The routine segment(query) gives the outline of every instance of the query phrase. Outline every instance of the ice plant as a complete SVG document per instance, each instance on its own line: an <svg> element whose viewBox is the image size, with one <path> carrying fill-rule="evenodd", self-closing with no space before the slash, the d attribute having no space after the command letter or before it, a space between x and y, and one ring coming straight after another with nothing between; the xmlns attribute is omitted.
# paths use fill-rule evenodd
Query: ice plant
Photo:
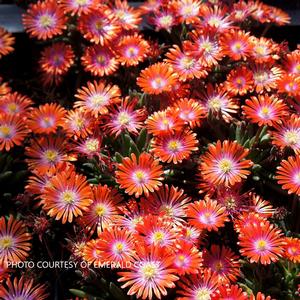
<svg viewBox="0 0 300 300"><path fill-rule="evenodd" d="M15 38L13 37L11 33L7 32L4 28L0 27L0 58L3 56L7 55L12 52L14 51L14 50L13 46L15 42Z"/></svg>

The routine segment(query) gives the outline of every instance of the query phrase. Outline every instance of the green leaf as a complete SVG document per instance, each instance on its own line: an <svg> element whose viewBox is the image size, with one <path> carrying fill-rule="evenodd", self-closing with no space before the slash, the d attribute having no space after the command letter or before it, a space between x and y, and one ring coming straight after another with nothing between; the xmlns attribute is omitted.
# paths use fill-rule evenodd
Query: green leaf
<svg viewBox="0 0 300 300"><path fill-rule="evenodd" d="M11 177L13 173L12 171L7 171L5 172L0 174L0 182L5 180Z"/></svg>
<svg viewBox="0 0 300 300"><path fill-rule="evenodd" d="M83 298L88 296L84 291L77 289L69 289L70 293L71 293L76 296Z"/></svg>
<svg viewBox="0 0 300 300"><path fill-rule="evenodd" d="M109 289L109 290L111 294L114 298L112 299L117 300L126 300L128 299L124 294L122 290L112 282L110 282Z"/></svg>
<svg viewBox="0 0 300 300"><path fill-rule="evenodd" d="M133 152L138 158L140 154L140 152L138 148L134 142L132 140L131 144L130 151L131 154Z"/></svg>
<svg viewBox="0 0 300 300"><path fill-rule="evenodd" d="M136 144L139 150L142 151L146 144L147 138L147 132L146 128L143 128L141 131Z"/></svg>
<svg viewBox="0 0 300 300"><path fill-rule="evenodd" d="M122 163L123 157L119 152L116 152L115 155L115 159L118 163Z"/></svg>

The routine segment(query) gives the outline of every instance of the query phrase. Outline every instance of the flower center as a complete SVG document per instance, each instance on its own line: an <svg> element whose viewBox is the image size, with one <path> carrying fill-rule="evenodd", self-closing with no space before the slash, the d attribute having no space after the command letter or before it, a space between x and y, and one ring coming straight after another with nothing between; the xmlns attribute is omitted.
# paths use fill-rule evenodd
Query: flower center
<svg viewBox="0 0 300 300"><path fill-rule="evenodd" d="M261 57L266 55L267 53L265 52L267 52L265 47L261 45L259 45L255 47L254 50L258 56L262 56Z"/></svg>
<svg viewBox="0 0 300 300"><path fill-rule="evenodd" d="M213 224L215 220L214 221L214 217L211 212L206 212L200 215L200 221L205 224Z"/></svg>
<svg viewBox="0 0 300 300"><path fill-rule="evenodd" d="M284 138L289 145L296 145L299 141L299 132L294 130L290 130L285 133Z"/></svg>
<svg viewBox="0 0 300 300"><path fill-rule="evenodd" d="M10 103L7 105L8 112L9 111L11 113L13 113L17 111L18 109L18 105L17 107L16 103L12 103L14 102Z"/></svg>
<svg viewBox="0 0 300 300"><path fill-rule="evenodd" d="M254 76L254 80L259 83L263 83L268 80L268 73L266 72L257 72L259 73L254 73L253 76Z"/></svg>
<svg viewBox="0 0 300 300"><path fill-rule="evenodd" d="M45 157L47 161L51 162L55 162L57 159L58 155L57 151L53 150L46 150L44 153L44 157Z"/></svg>
<svg viewBox="0 0 300 300"><path fill-rule="evenodd" d="M130 119L130 115L126 112L120 112L118 116L118 123L122 125L127 125L129 122L131 118Z"/></svg>
<svg viewBox="0 0 300 300"><path fill-rule="evenodd" d="M132 58L136 56L137 56L138 52L138 49L137 48L132 46L133 47L129 47L126 52L126 56L130 58Z"/></svg>
<svg viewBox="0 0 300 300"><path fill-rule="evenodd" d="M256 241L256 249L260 251L264 251L267 250L267 243L266 241L261 239L261 240Z"/></svg>
<svg viewBox="0 0 300 300"><path fill-rule="evenodd" d="M49 116L46 116L42 118L41 123L42 127L44 128L48 128L54 126L55 122L55 120Z"/></svg>
<svg viewBox="0 0 300 300"><path fill-rule="evenodd" d="M54 21L52 17L48 15L42 15L39 20L40 21L40 25L44 28L46 29L52 27L54 25Z"/></svg>
<svg viewBox="0 0 300 300"><path fill-rule="evenodd" d="M162 207L161 205L160 211L165 213L165 214L169 216L173 216L174 215L173 208L171 206L167 205L163 205Z"/></svg>
<svg viewBox="0 0 300 300"><path fill-rule="evenodd" d="M162 241L165 237L165 233L161 231L158 231L153 234L153 239L154 243L158 243L162 242Z"/></svg>
<svg viewBox="0 0 300 300"><path fill-rule="evenodd" d="M165 27L169 27L171 25L173 21L173 17L170 15L166 15L161 17L160 17L158 21L160 24L161 25Z"/></svg>
<svg viewBox="0 0 300 300"><path fill-rule="evenodd" d="M211 295L210 291L206 288L200 288L196 293L196 300L209 300L211 299L210 295Z"/></svg>
<svg viewBox="0 0 300 300"><path fill-rule="evenodd" d="M192 68L192 66L193 68L195 64L195 60L193 58L187 57L183 57L185 58L182 58L181 62L184 69L188 69L188 70Z"/></svg>
<svg viewBox="0 0 300 300"><path fill-rule="evenodd" d="M201 45L201 49L202 48L204 49L206 53L210 53L213 48L213 47L212 43L205 41L207 42L203 42Z"/></svg>
<svg viewBox="0 0 300 300"><path fill-rule="evenodd" d="M101 217L105 215L107 211L107 209L104 205L100 204L97 204L95 208L95 212L97 216Z"/></svg>
<svg viewBox="0 0 300 300"><path fill-rule="evenodd" d="M87 150L91 152L93 152L97 151L97 150L99 147L99 141L96 139L88 139L90 140L86 141L85 145Z"/></svg>
<svg viewBox="0 0 300 300"><path fill-rule="evenodd" d="M222 271L224 266L223 267L223 263L220 261L219 261L215 263L215 270L218 272Z"/></svg>
<svg viewBox="0 0 300 300"><path fill-rule="evenodd" d="M157 267L154 263L150 262L148 263L146 263L141 269L142 273L146 280L150 280L155 278L158 272L158 268Z"/></svg>
<svg viewBox="0 0 300 300"><path fill-rule="evenodd" d="M1 238L0 239L0 249L3 250L7 249L12 247L14 243L13 238L9 236L5 236Z"/></svg>
<svg viewBox="0 0 300 300"><path fill-rule="evenodd" d="M271 111L270 107L264 106L266 107L262 107L260 111L260 114L263 118L268 119L271 117Z"/></svg>
<svg viewBox="0 0 300 300"><path fill-rule="evenodd" d="M147 176L145 172L141 170L139 170L135 172L134 175L134 180L140 184L145 183L147 178Z"/></svg>
<svg viewBox="0 0 300 300"><path fill-rule="evenodd" d="M98 107L102 106L103 105L107 102L107 97L105 95L97 94L91 97L91 102L93 106Z"/></svg>
<svg viewBox="0 0 300 300"><path fill-rule="evenodd" d="M96 30L98 30L98 31L102 29L104 24L103 23L101 20L97 20L95 23L95 25L94 25Z"/></svg>
<svg viewBox="0 0 300 300"><path fill-rule="evenodd" d="M104 55L97 55L96 59L98 64L102 66L105 66L106 64L106 56Z"/></svg>
<svg viewBox="0 0 300 300"><path fill-rule="evenodd" d="M228 159L222 159L219 163L219 169L224 173L229 173L232 169L233 166L232 161L231 161Z"/></svg>
<svg viewBox="0 0 300 300"><path fill-rule="evenodd" d="M160 89L164 87L166 85L166 81L162 78L160 77L155 78L154 80L152 80L151 84L154 89Z"/></svg>
<svg viewBox="0 0 300 300"><path fill-rule="evenodd" d="M75 0L75 3L79 6L83 6L88 4L88 0Z"/></svg>
<svg viewBox="0 0 300 300"><path fill-rule="evenodd" d="M62 193L62 201L67 204L71 204L75 202L76 198L76 194L72 191L66 191Z"/></svg>
<svg viewBox="0 0 300 300"><path fill-rule="evenodd" d="M116 253L121 254L124 250L124 244L121 242L117 242L116 244L115 242L114 248L115 252L118 252Z"/></svg>
<svg viewBox="0 0 300 300"><path fill-rule="evenodd" d="M222 105L221 99L218 97L215 97L211 98L208 102L209 109L210 108L214 110L216 110L216 111L221 109Z"/></svg>
<svg viewBox="0 0 300 300"><path fill-rule="evenodd" d="M181 143L177 140L173 140L169 141L167 148L172 152L176 152L179 151L180 147L181 147Z"/></svg>
<svg viewBox="0 0 300 300"><path fill-rule="evenodd" d="M239 77L235 79L237 80L235 81L237 86L239 87L237 88L241 88L245 85L245 81L243 77Z"/></svg>
<svg viewBox="0 0 300 300"><path fill-rule="evenodd" d="M1 125L0 128L0 137L3 138L8 138L10 137L12 133L12 129L9 126L5 125Z"/></svg>
<svg viewBox="0 0 300 300"><path fill-rule="evenodd" d="M222 24L221 23L220 19L215 16L212 16L208 21L207 23L211 26L218 27Z"/></svg>
<svg viewBox="0 0 300 300"><path fill-rule="evenodd" d="M232 46L232 50L237 53L241 53L243 51L243 47L244 48L242 43L238 41L239 42L235 42Z"/></svg>

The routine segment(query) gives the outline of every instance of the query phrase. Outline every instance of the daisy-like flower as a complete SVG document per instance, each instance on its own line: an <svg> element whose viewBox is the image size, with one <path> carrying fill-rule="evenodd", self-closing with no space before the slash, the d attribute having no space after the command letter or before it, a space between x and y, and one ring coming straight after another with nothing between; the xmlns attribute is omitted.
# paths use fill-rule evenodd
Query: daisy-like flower
<svg viewBox="0 0 300 300"><path fill-rule="evenodd" d="M253 75L251 71L244 66L233 69L232 69L228 75L224 85L226 89L230 94L235 96L238 95L244 95L251 91L253 88Z"/></svg>
<svg viewBox="0 0 300 300"><path fill-rule="evenodd" d="M83 215L83 211L88 211L89 207L92 203L92 194L91 189L89 185L86 180L86 177L71 170L66 170L56 174L49 180L49 185L44 188L44 191L41 195L43 208L47 213L51 217L55 217L55 220L60 220L61 218L63 225L67 222L71 223L74 217L81 216Z"/></svg>
<svg viewBox="0 0 300 300"><path fill-rule="evenodd" d="M77 141L76 144L78 144L75 148L75 150L79 152L81 154L89 158L93 158L93 156L98 156L100 159L101 155L101 152L100 154L102 143L102 136L100 135L96 135L95 133L95 135L87 137L87 138Z"/></svg>
<svg viewBox="0 0 300 300"><path fill-rule="evenodd" d="M115 55L115 54L109 46L93 45L94 46L89 46L85 48L85 52L81 58L82 64L86 72L90 72L94 76L99 76L101 77L107 75L107 76L113 74L118 68L119 63Z"/></svg>
<svg viewBox="0 0 300 300"><path fill-rule="evenodd" d="M100 3L99 2L98 0L59 0L60 6L64 11L65 15L66 14L70 13L72 16L76 15L80 16L83 14L87 14L89 13L94 9L98 7L96 6Z"/></svg>
<svg viewBox="0 0 300 300"><path fill-rule="evenodd" d="M280 123L283 117L287 116L288 112L288 108L284 101L273 96L269 96L266 94L264 95L252 96L251 99L246 99L244 107L242 105L243 114L249 119L251 123L256 123L260 126L268 125L271 126L276 123Z"/></svg>
<svg viewBox="0 0 300 300"><path fill-rule="evenodd" d="M234 225L235 231L239 233L244 230L244 231L251 230L251 229L253 225L258 226L260 226L261 223L267 223L268 221L266 218L259 214L254 212L243 212L238 215L238 218L233 220L234 221Z"/></svg>
<svg viewBox="0 0 300 300"><path fill-rule="evenodd" d="M211 299L212 300L248 300L248 296L246 292L245 292L237 285L221 285L213 295Z"/></svg>
<svg viewBox="0 0 300 300"><path fill-rule="evenodd" d="M74 62L75 56L71 46L66 44L62 42L59 42L45 48L42 53L39 62L41 70L46 73L50 74L54 76L60 76L66 74Z"/></svg>
<svg viewBox="0 0 300 300"><path fill-rule="evenodd" d="M159 165L159 161L154 159L150 154L144 152L137 158L133 152L130 157L123 158L122 163L118 165L116 173L116 182L120 184L120 188L124 188L126 193L133 195L137 198L144 193L147 197L149 194L149 192L153 192L159 188L162 184L163 176L163 169L161 165Z"/></svg>
<svg viewBox="0 0 300 300"><path fill-rule="evenodd" d="M284 67L287 72L292 74L296 74L300 75L300 50L298 49L296 49L296 50L292 52L287 54L284 61Z"/></svg>
<svg viewBox="0 0 300 300"><path fill-rule="evenodd" d="M240 267L239 258L230 248L224 247L226 246L221 247L217 245L212 245L209 252L206 248L203 253L203 267L210 269L218 275L219 282L226 283L235 282L237 278L240 274Z"/></svg>
<svg viewBox="0 0 300 300"><path fill-rule="evenodd" d="M283 10L272 6L269 12L269 17L270 21L274 23L279 26L282 26L290 23L291 19L291 17L284 11Z"/></svg>
<svg viewBox="0 0 300 300"><path fill-rule="evenodd" d="M169 32L171 32L172 27L178 24L178 17L175 13L175 12L169 9L163 9L159 11L158 11L151 17L149 17L149 23L154 25L156 31L163 30L163 29Z"/></svg>
<svg viewBox="0 0 300 300"><path fill-rule="evenodd" d="M55 103L45 103L47 104L41 105L37 108L32 108L26 121L29 128L35 133L42 134L46 134L55 133L58 127L63 126L63 119L67 111L60 105Z"/></svg>
<svg viewBox="0 0 300 300"><path fill-rule="evenodd" d="M100 253L101 259L104 262L113 262L120 265L125 264L131 261L134 250L134 240L131 232L125 229L121 229L114 226L115 227L110 227L106 229L100 234L96 244L97 249Z"/></svg>
<svg viewBox="0 0 300 300"><path fill-rule="evenodd" d="M246 228L241 228L241 232L239 234L239 239L240 253L250 259L250 263L256 262L257 263L259 262L265 265L278 261L283 254L284 249L283 247L285 243L282 237L283 234L280 229L277 228L273 225L268 222L264 222L266 223L254 224L251 225Z"/></svg>
<svg viewBox="0 0 300 300"><path fill-rule="evenodd" d="M75 102L74 107L82 107L92 114L96 118L100 115L108 113L108 106L112 104L119 103L120 101L121 92L118 86L114 85L107 84L103 81L88 82L87 85L78 90L75 96L79 100Z"/></svg>
<svg viewBox="0 0 300 300"><path fill-rule="evenodd" d="M244 159L249 154L249 150L244 148L235 141L232 142L227 140L223 141L223 144L219 139L216 144L217 145L209 144L207 152L201 156L201 164L199 168L202 178L206 181L217 185L223 184L226 186L232 186L236 183L242 181L242 179L246 179L251 172L249 170L252 165L251 160Z"/></svg>
<svg viewBox="0 0 300 300"><path fill-rule="evenodd" d="M122 65L129 66L135 66L139 64L140 62L144 61L147 56L148 51L150 46L148 42L142 38L142 36L135 33L136 34L123 36L118 43L116 52L118 56L118 60Z"/></svg>
<svg viewBox="0 0 300 300"><path fill-rule="evenodd" d="M120 212L118 208L119 203L122 201L122 197L118 193L116 189L112 189L105 185L98 185L92 187L92 203L89 208L79 220L80 223L92 234L96 230L98 235L105 229L117 222L120 218Z"/></svg>
<svg viewBox="0 0 300 300"><path fill-rule="evenodd" d="M206 110L200 102L194 99L190 99L184 98L177 101L173 106L179 109L179 118L183 120L184 122L190 126L190 128L199 127L201 124L201 120L205 118L206 118L207 114Z"/></svg>
<svg viewBox="0 0 300 300"><path fill-rule="evenodd" d="M29 98L18 93L19 92L15 92L13 93L8 93L2 97L1 96L0 105L0 112L3 112L4 114L13 115L19 114L20 116L25 114L28 112L28 108L33 104L33 101Z"/></svg>
<svg viewBox="0 0 300 300"><path fill-rule="evenodd" d="M22 117L17 115L12 115L1 113L0 114L0 151L4 151L2 150L8 151L15 146L15 145L20 146L29 132L24 121Z"/></svg>
<svg viewBox="0 0 300 300"><path fill-rule="evenodd" d="M197 23L200 21L199 16L200 15L201 1L196 0L180 0L175 2L174 2L173 6L175 11L179 17L179 22L188 24Z"/></svg>
<svg viewBox="0 0 300 300"><path fill-rule="evenodd" d="M17 299L33 299L46 300L49 296L46 292L46 286L44 285L39 284L35 285L33 279L26 279L22 276L19 280L16 276L13 281L9 278L6 282L5 285L0 286L0 298L4 300Z"/></svg>
<svg viewBox="0 0 300 300"><path fill-rule="evenodd" d="M274 60L279 58L279 56L275 55L276 52L278 47L276 45L272 40L263 37L259 38L257 38L253 36L251 36L251 46L252 44L251 51L251 55L252 59L254 59L256 63L273 62Z"/></svg>
<svg viewBox="0 0 300 300"><path fill-rule="evenodd" d="M80 17L78 24L78 28L85 38L91 42L97 44L104 45L110 42L117 37L121 29L115 17L111 13L109 9L104 5L103 5L97 9L92 10L87 14Z"/></svg>
<svg viewBox="0 0 300 300"><path fill-rule="evenodd" d="M251 1L249 7L250 5L251 11L251 17L257 21L258 22L263 23L270 22L269 18L268 17L270 12L271 6L265 4L261 2L255 1Z"/></svg>
<svg viewBox="0 0 300 300"><path fill-rule="evenodd" d="M175 257L174 262L174 266L176 267L178 276L179 275L192 274L196 274L200 273L200 270L202 266L202 254L192 243L188 243L183 240L181 240L176 243Z"/></svg>
<svg viewBox="0 0 300 300"><path fill-rule="evenodd" d="M257 93L261 93L265 90L269 92L273 89L277 89L277 83L282 77L284 73L282 69L281 68L270 65L270 63L265 63L263 64L257 64L250 66L253 75L254 85L255 89Z"/></svg>
<svg viewBox="0 0 300 300"><path fill-rule="evenodd" d="M232 29L223 34L220 39L220 43L222 48L223 53L235 61L240 60L246 60L250 55L252 50L252 46L250 38L250 34L249 32L245 32L241 30L236 30Z"/></svg>
<svg viewBox="0 0 300 300"><path fill-rule="evenodd" d="M300 95L300 75L298 74L290 74L286 73L277 81L278 89L279 92L284 93L291 96L296 96Z"/></svg>
<svg viewBox="0 0 300 300"><path fill-rule="evenodd" d="M180 112L178 108L168 108L167 110L161 111L157 111L150 115L146 121L146 127L149 133L153 134L154 136L158 136L176 132L177 131L181 131L184 127L184 122L179 116Z"/></svg>
<svg viewBox="0 0 300 300"><path fill-rule="evenodd" d="M3 78L1 76L0 79L0 99L7 94L11 92L11 89L7 82L3 82Z"/></svg>
<svg viewBox="0 0 300 300"><path fill-rule="evenodd" d="M111 9L112 13L116 18L117 21L122 28L122 29L129 30L134 30L138 29L138 27L142 20L140 10L133 7L129 6L127 0L118 0L114 1L112 6Z"/></svg>
<svg viewBox="0 0 300 300"><path fill-rule="evenodd" d="M186 209L186 212L188 219L189 224L201 230L205 229L209 231L218 231L218 228L225 226L224 222L229 221L227 215L226 208L219 204L214 200L207 199L205 200L200 200L193 203L190 203Z"/></svg>
<svg viewBox="0 0 300 300"><path fill-rule="evenodd" d="M173 185L169 187L166 183L165 185L161 186L158 190L148 196L144 201L144 206L146 206L149 213L156 211L159 215L167 217L171 219L173 223L178 225L183 223L186 216L185 210L191 200L191 198L185 195L184 190L173 186Z"/></svg>
<svg viewBox="0 0 300 300"><path fill-rule="evenodd" d="M137 79L137 84L145 93L152 94L160 94L164 92L168 92L171 91L172 87L176 81L177 75L172 69L170 65L166 63L156 63L145 69L141 71L140 75Z"/></svg>
<svg viewBox="0 0 300 300"><path fill-rule="evenodd" d="M192 300L190 299L196 300L200 299L201 300L206 300L210 299L218 287L218 279L217 275L206 269L201 273L196 275L192 275L188 277L183 277L178 283L179 288L180 288L177 292L178 295L177 300Z"/></svg>
<svg viewBox="0 0 300 300"><path fill-rule="evenodd" d="M178 45L174 45L166 54L166 58L165 60L172 68L175 71L179 77L179 81L185 81L190 80L196 78L202 78L207 75L207 71L203 67L199 59L196 58L196 57L181 50Z"/></svg>
<svg viewBox="0 0 300 300"><path fill-rule="evenodd" d="M109 118L105 125L105 129L106 128L110 135L119 136L123 132L127 131L134 135L138 135L140 130L143 126L143 122L146 117L146 113L145 109L135 109L138 101L137 99L133 99L130 101L128 97L123 100L121 104L115 106L110 109Z"/></svg>
<svg viewBox="0 0 300 300"><path fill-rule="evenodd" d="M180 131L173 133L175 134L170 133L162 136L158 136L154 138L151 142L151 150L155 156L159 158L163 162L171 163L171 162L175 164L180 163L185 159L189 158L192 152L198 150L197 146L198 142L196 134L189 130L183 130L185 131Z"/></svg>
<svg viewBox="0 0 300 300"><path fill-rule="evenodd" d="M230 13L230 19L234 22L242 22L251 15L252 11L254 8L246 2L244 1L240 1L238 2L233 4L233 8L231 12Z"/></svg>
<svg viewBox="0 0 300 300"><path fill-rule="evenodd" d="M15 39L12 34L5 30L4 28L0 27L0 58L3 56L7 55L12 52L14 51L13 44L14 46L15 40Z"/></svg>
<svg viewBox="0 0 300 300"><path fill-rule="evenodd" d="M207 91L199 95L201 101L206 109L207 115L209 112L218 117L223 118L225 122L229 122L232 118L231 114L236 114L239 108L236 100L231 98L228 93L223 86L220 85L215 87L211 84L207 84Z"/></svg>
<svg viewBox="0 0 300 300"><path fill-rule="evenodd" d="M272 300L271 296L265 296L263 293L259 292L256 295L252 294L250 295L249 300Z"/></svg>
<svg viewBox="0 0 300 300"><path fill-rule="evenodd" d="M30 239L31 241L31 234L27 232L25 225L22 221L14 219L14 218L11 214L7 221L4 216L0 218L0 262L1 264L9 262L17 262L24 261L28 257L31 246Z"/></svg>
<svg viewBox="0 0 300 300"><path fill-rule="evenodd" d="M295 263L300 263L300 239L296 238L289 237L285 237L284 240L286 244L284 246L284 256L290 260Z"/></svg>
<svg viewBox="0 0 300 300"><path fill-rule="evenodd" d="M270 133L272 137L272 143L282 149L289 147L294 150L295 154L300 154L300 116L296 115L297 114L292 114L289 119L284 119L282 123L280 124L274 124L274 127L275 131L271 131Z"/></svg>
<svg viewBox="0 0 300 300"><path fill-rule="evenodd" d="M66 149L66 140L62 137L48 136L50 137L42 137L36 141L32 141L30 146L25 148L25 155L29 158L25 160L28 164L30 170L36 169L39 173L44 174L48 172L52 173L56 171L57 168L65 162L75 160L75 157L67 154Z"/></svg>
<svg viewBox="0 0 300 300"><path fill-rule="evenodd" d="M98 250L98 244L97 246L98 240L99 239L91 239L93 240L89 240L84 246L82 250L82 254L83 260L89 263L90 264L94 264L92 265L97 266L101 265L102 261L102 254L100 250Z"/></svg>
<svg viewBox="0 0 300 300"><path fill-rule="evenodd" d="M300 195L300 156L294 156L296 157L291 156L286 160L282 160L280 164L281 165L277 167L276 178L278 180L278 184L282 185L282 189L287 190L289 194L294 193L298 195Z"/></svg>
<svg viewBox="0 0 300 300"><path fill-rule="evenodd" d="M30 4L29 8L23 16L23 24L27 33L32 37L36 37L38 39L46 40L58 35L62 34L63 30L66 29L66 24L67 20L62 9L57 3L57 1L51 0L44 1L39 1L35 4Z"/></svg>
<svg viewBox="0 0 300 300"><path fill-rule="evenodd" d="M260 196L252 192L249 193L250 201L250 211L252 210L256 213L265 218L273 217L275 210L271 204Z"/></svg>
<svg viewBox="0 0 300 300"><path fill-rule="evenodd" d="M162 8L160 7L165 7L168 1L166 0L146 0L145 3L144 1L140 7L140 10L143 14L156 13Z"/></svg>
<svg viewBox="0 0 300 300"><path fill-rule="evenodd" d="M147 299L151 300L154 295L159 299L161 299L161 295L166 296L167 292L166 288L175 288L175 282L180 278L174 274L176 274L176 270L172 265L174 260L174 256L166 247L162 248L154 246L147 247L137 243L135 247L135 252L133 256L133 261L128 271L120 272L117 274L121 277L117 280L120 282L125 282L121 287L123 288L130 287L130 288L127 294L130 296L134 295L138 298Z"/></svg>

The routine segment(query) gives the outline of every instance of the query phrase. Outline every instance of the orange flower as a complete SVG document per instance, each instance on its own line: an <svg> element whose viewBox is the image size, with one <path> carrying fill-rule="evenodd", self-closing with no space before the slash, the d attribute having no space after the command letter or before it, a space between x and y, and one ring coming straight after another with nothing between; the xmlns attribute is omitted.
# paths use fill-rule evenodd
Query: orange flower
<svg viewBox="0 0 300 300"><path fill-rule="evenodd" d="M83 14L87 14L91 12L92 10L96 8L99 3L99 1L97 0L59 0L60 6L64 11L65 15L66 14L70 13L72 16L76 15L80 16Z"/></svg>
<svg viewBox="0 0 300 300"><path fill-rule="evenodd" d="M185 130L181 132L180 131L173 133L175 134L170 133L162 136L155 137L151 142L151 150L155 156L159 158L163 162L171 163L171 162L175 164L180 163L185 159L189 158L192 152L193 151L197 151L198 149L197 145L198 141L196 137L196 134L189 130Z"/></svg>
<svg viewBox="0 0 300 300"><path fill-rule="evenodd" d="M278 91L282 93L285 93L291 96L296 96L300 95L300 75L298 74L283 74L283 76L277 81L278 87Z"/></svg>
<svg viewBox="0 0 300 300"><path fill-rule="evenodd" d="M282 118L288 114L288 108L284 101L273 96L269 96L267 95L258 95L257 97L253 96L245 101L245 105L242 108L244 115L249 119L251 123L258 123L259 126L267 125L271 126L277 123L281 123Z"/></svg>
<svg viewBox="0 0 300 300"><path fill-rule="evenodd" d="M259 292L256 295L252 294L250 295L249 300L274 300L276 299L272 299L271 296L265 296L263 293Z"/></svg>
<svg viewBox="0 0 300 300"><path fill-rule="evenodd" d="M124 188L126 193L130 195L135 195L135 197L138 197L144 193L147 197L149 194L149 192L153 192L159 188L162 184L161 182L163 179L163 169L158 160L154 160L150 154L144 152L137 158L133 152L130 158L128 157L123 158L122 163L118 165L116 173L116 182L120 184L120 188Z"/></svg>
<svg viewBox="0 0 300 300"><path fill-rule="evenodd" d="M0 218L0 263L2 264L8 262L17 262L24 261L28 257L31 246L30 239L31 241L31 234L27 232L25 225L22 221L16 220L11 214L6 222L5 216Z"/></svg>
<svg viewBox="0 0 300 300"><path fill-rule="evenodd" d="M163 248L152 246L147 247L141 244L135 244L135 253L133 256L133 261L128 271L120 272L117 274L122 277L117 280L120 282L126 282L120 287L125 288L131 286L127 294L131 296L135 294L137 298L147 299L151 300L153 297L153 293L157 298L161 299L161 295L166 296L167 292L166 288L174 288L175 286L174 282L180 278L174 274L176 274L176 270L172 267L174 256L167 248Z"/></svg>
<svg viewBox="0 0 300 300"><path fill-rule="evenodd" d="M114 73L118 68L119 63L113 51L109 45L104 46L98 45L95 45L86 47L83 55L81 58L82 64L86 72L90 72L93 76L97 76L102 77L106 75L110 75Z"/></svg>
<svg viewBox="0 0 300 300"><path fill-rule="evenodd" d="M259 38L252 36L251 39L251 43L252 47L251 56L253 60L257 63L271 62L271 63L275 61L273 60L279 59L279 56L275 54L278 49L278 46L271 40L263 37Z"/></svg>
<svg viewBox="0 0 300 300"><path fill-rule="evenodd" d="M13 35L4 29L5 28L0 27L0 60L1 58L1 57L6 55L14 51L14 48L12 47L15 42L15 38L12 36Z"/></svg>
<svg viewBox="0 0 300 300"><path fill-rule="evenodd" d="M18 114L23 116L27 113L29 108L33 103L33 101L29 98L18 93L19 92L16 92L12 93L8 93L5 95L1 97L0 106L0 112L2 112L9 115L14 115Z"/></svg>
<svg viewBox="0 0 300 300"><path fill-rule="evenodd" d="M39 285L41 284L34 285L34 280L32 279L26 279L23 275L19 280L16 276L13 281L9 278L6 282L5 285L0 286L0 298L3 299L10 299L14 298L25 299L33 299L44 300L49 299L49 294L46 293L46 286L44 285Z"/></svg>
<svg viewBox="0 0 300 300"><path fill-rule="evenodd" d="M65 16L63 11L57 3L57 1L51 0L47 0L45 1L39 1L35 4L30 4L29 8L23 16L23 24L27 33L32 37L36 37L38 39L46 40L58 35L62 34L63 30L67 28L66 24L67 20Z"/></svg>
<svg viewBox="0 0 300 300"><path fill-rule="evenodd" d="M278 261L283 254L284 249L283 247L285 243L282 237L283 234L280 229L277 228L273 225L268 222L262 223L261 221L258 225L254 223L246 228L241 228L241 231L239 235L239 242L237 243L241 246L240 252L242 255L247 257L250 259L250 263L256 262L257 263L259 262L265 265Z"/></svg>
<svg viewBox="0 0 300 300"><path fill-rule="evenodd" d="M177 74L173 72L172 68L166 63L156 63L145 69L141 71L140 75L137 79L137 84L145 93L152 94L160 94L164 92L168 92L171 91L172 87L176 81L177 77Z"/></svg>
<svg viewBox="0 0 300 300"><path fill-rule="evenodd" d="M285 238L284 239L285 243L286 243L284 247L284 256L290 260L295 263L300 263L300 239L297 238L287 237Z"/></svg>
<svg viewBox="0 0 300 300"><path fill-rule="evenodd" d="M282 185L282 189L287 190L289 194L294 193L298 195L300 195L300 156L297 155L296 157L289 156L287 160L282 160L280 164L281 165L277 167L276 179L278 180L278 184Z"/></svg>
<svg viewBox="0 0 300 300"><path fill-rule="evenodd" d="M182 23L190 24L199 22L199 17L201 5L201 1L195 0L180 0L172 3L175 11L179 17L179 22Z"/></svg>
<svg viewBox="0 0 300 300"><path fill-rule="evenodd" d="M3 82L3 78L1 77L0 77L0 99L5 95L11 92L11 88L9 86L7 82Z"/></svg>
<svg viewBox="0 0 300 300"><path fill-rule="evenodd" d="M75 171L71 170L66 170L56 174L50 179L49 184L45 187L43 192L41 195L43 208L47 213L51 217L55 217L55 220L60 220L61 218L64 225L67 222L72 222L74 217L81 216L83 215L83 211L87 211L92 203L92 196L91 189L86 180L86 177L80 174L75 173Z"/></svg>
<svg viewBox="0 0 300 300"><path fill-rule="evenodd" d="M252 166L251 160L245 160L245 158L248 154L249 150L244 148L235 141L232 142L227 140L223 141L223 144L219 139L215 145L211 144L208 146L208 150L205 154L201 156L201 164L199 168L202 178L206 181L213 184L223 184L226 186L233 186L235 183L240 182L244 179L251 173L248 169Z"/></svg>
<svg viewBox="0 0 300 300"><path fill-rule="evenodd" d="M29 132L25 124L24 119L17 115L11 115L0 113L0 151L4 151L2 150L9 151L12 147L13 149L14 145L20 146L23 141Z"/></svg>
<svg viewBox="0 0 300 300"><path fill-rule="evenodd" d="M58 104L54 103L45 103L47 104L41 105L37 108L32 108L28 117L27 122L28 127L35 133L40 133L38 134L46 133L44 134L56 133L58 127L63 126L63 119L66 113L66 111L63 107Z"/></svg>
<svg viewBox="0 0 300 300"><path fill-rule="evenodd" d="M188 222L193 226L201 230L205 229L209 231L218 231L218 227L225 227L224 223L229 220L227 216L226 208L217 203L217 201L208 199L204 200L200 200L195 202L188 205L186 212L188 218Z"/></svg>
<svg viewBox="0 0 300 300"><path fill-rule="evenodd" d="M116 85L105 84L104 82L100 81L94 81L93 83L88 81L87 86L78 89L77 94L74 96L80 100L75 102L74 107L83 107L86 111L91 113L94 117L98 117L98 115L107 114L108 112L108 106L115 103L119 103L120 101L121 92L118 86Z"/></svg>

